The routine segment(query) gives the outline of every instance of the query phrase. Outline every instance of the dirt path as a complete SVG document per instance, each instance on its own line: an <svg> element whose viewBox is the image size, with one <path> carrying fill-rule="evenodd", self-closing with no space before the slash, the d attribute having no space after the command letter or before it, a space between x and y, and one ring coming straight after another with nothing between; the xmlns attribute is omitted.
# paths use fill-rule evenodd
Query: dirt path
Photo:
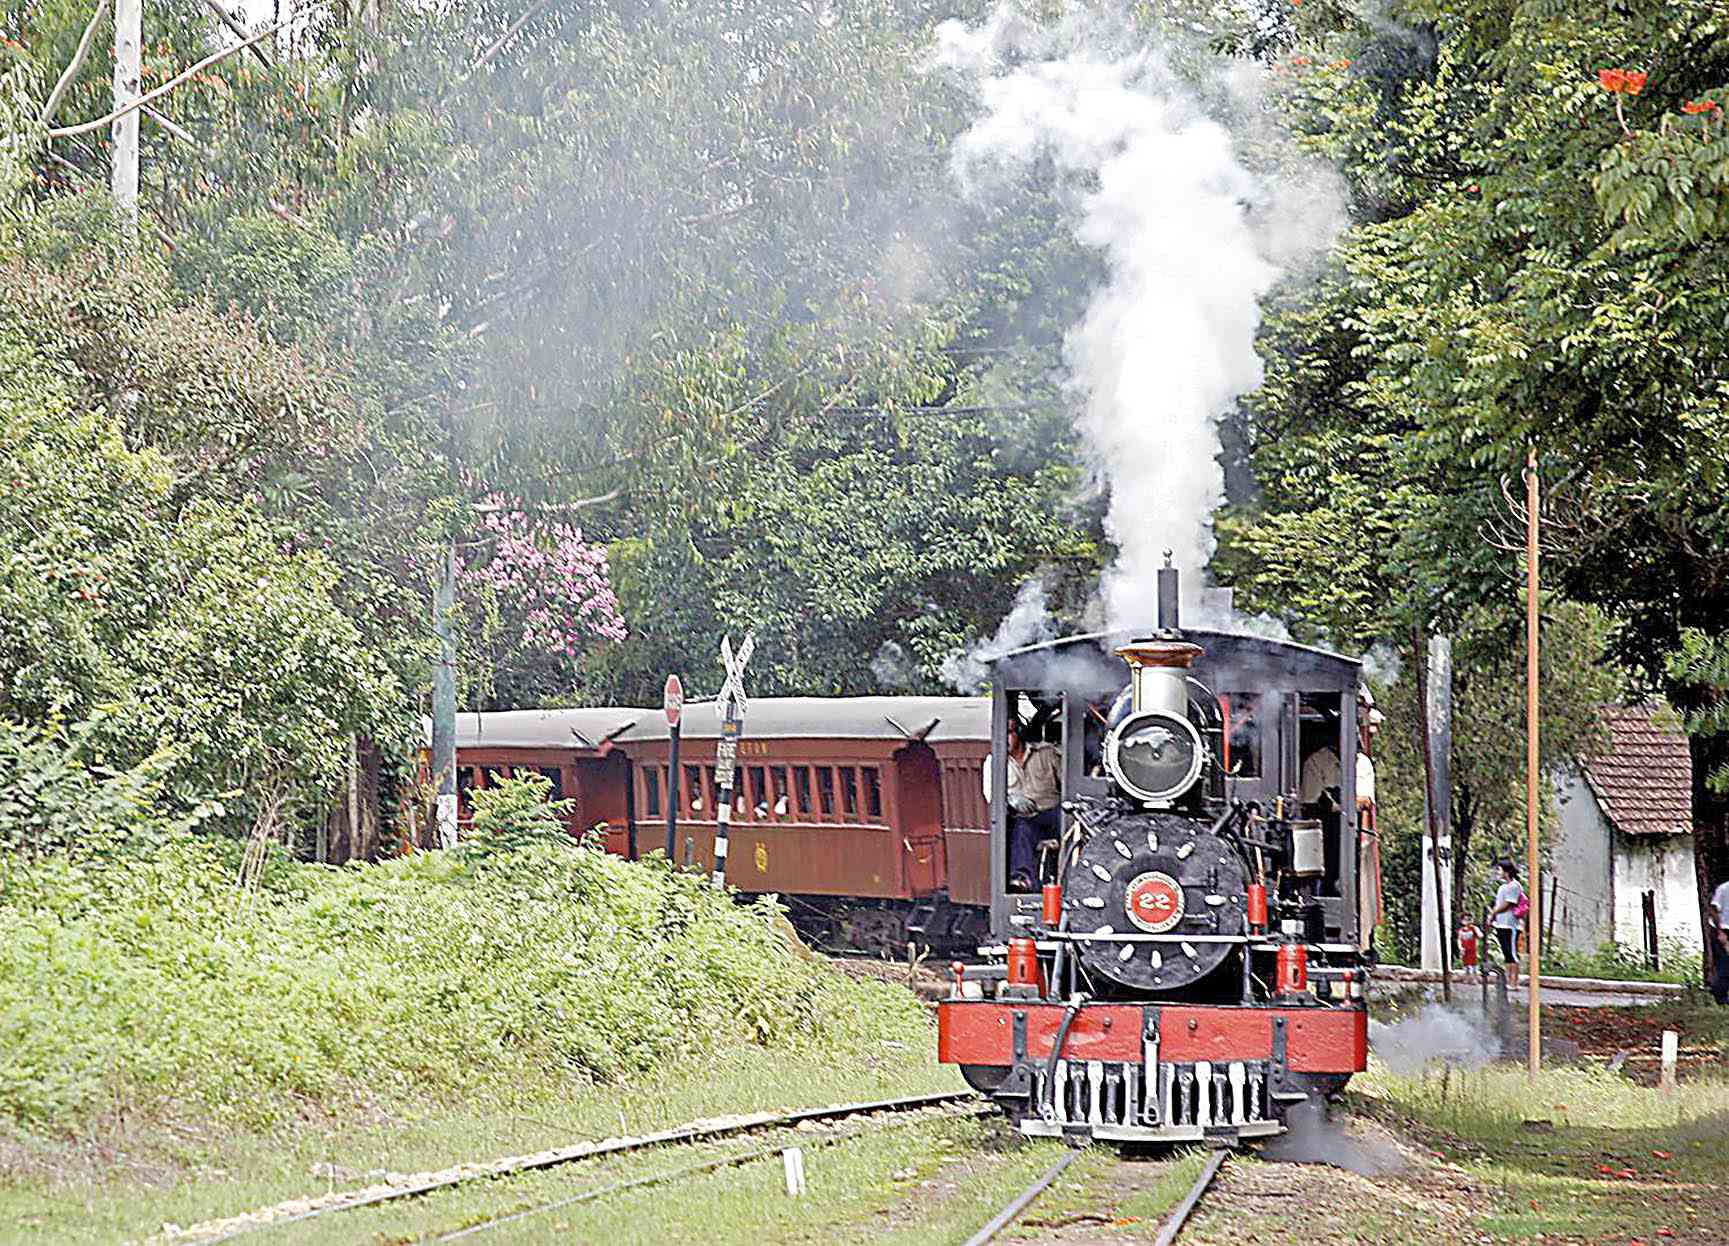
<svg viewBox="0 0 1729 1246"><path fill-rule="evenodd" d="M1320 1246L1349 1246L1356 1243L1483 1242L1493 1240L1474 1226L1493 1203L1487 1190L1460 1167L1436 1160L1373 1122L1355 1119L1343 1122L1340 1140L1319 1145L1336 1146L1357 1171L1317 1162L1282 1162L1253 1155L1233 1156L1202 1201L1181 1240L1185 1246L1245 1246L1302 1241Z"/></svg>

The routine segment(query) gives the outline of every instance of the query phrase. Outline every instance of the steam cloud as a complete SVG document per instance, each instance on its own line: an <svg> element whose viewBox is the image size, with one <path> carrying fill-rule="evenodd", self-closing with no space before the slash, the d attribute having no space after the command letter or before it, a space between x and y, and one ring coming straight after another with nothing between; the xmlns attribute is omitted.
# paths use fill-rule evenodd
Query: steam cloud
<svg viewBox="0 0 1729 1246"><path fill-rule="evenodd" d="M1389 1025L1370 1021L1370 1042L1374 1053L1394 1073L1400 1076L1415 1076L1436 1063L1469 1069L1488 1063L1498 1055L1500 1043L1497 1034L1482 1020L1474 1022L1459 1011L1436 1004L1425 1007L1415 1015Z"/></svg>
<svg viewBox="0 0 1729 1246"><path fill-rule="evenodd" d="M1312 1102L1296 1105L1287 1118L1287 1133L1269 1140L1261 1149L1261 1158L1274 1162L1327 1164L1370 1177L1396 1173L1407 1167L1405 1158L1390 1141L1368 1136L1353 1136L1329 1117L1321 1106Z"/></svg>
<svg viewBox="0 0 1729 1246"><path fill-rule="evenodd" d="M965 693L977 692L989 679L989 663L1017 648L1052 638L1046 588L1043 580L1036 577L1020 585L1014 605L991 638L945 660L940 670L941 677L954 688Z"/></svg>
<svg viewBox="0 0 1729 1246"><path fill-rule="evenodd" d="M1110 278L1064 341L1067 368L1083 406L1077 421L1095 471L1110 493L1105 527L1119 554L1100 585L1106 623L1114 631L1146 626L1155 616L1155 573L1169 547L1186 576L1186 607L1200 606L1203 569L1213 552L1212 515L1224 495L1215 420L1241 395L1261 383L1261 365L1254 349L1261 300L1290 263L1332 235L1340 215L1314 206L1313 184L1301 186L1290 212L1270 211L1258 227L1249 205L1291 195L1292 187L1261 185L1238 160L1230 131L1205 113L1166 55L1123 26L1074 11L1046 28L1002 6L979 26L947 21L937 29L937 63L956 73L975 93L983 115L956 143L953 167L966 193L976 195L1048 161L1074 195L1074 235L1104 257ZM1241 101L1246 89L1240 75L1221 74L1221 90Z"/></svg>

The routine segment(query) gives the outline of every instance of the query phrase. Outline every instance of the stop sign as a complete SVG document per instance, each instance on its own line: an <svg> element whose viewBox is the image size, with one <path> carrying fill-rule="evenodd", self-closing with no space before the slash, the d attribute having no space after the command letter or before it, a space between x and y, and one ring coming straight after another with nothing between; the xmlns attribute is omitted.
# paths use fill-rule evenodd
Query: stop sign
<svg viewBox="0 0 1729 1246"><path fill-rule="evenodd" d="M676 674L671 674L666 680L663 697L663 707L669 726L676 727L679 722L684 700L684 693L680 679Z"/></svg>

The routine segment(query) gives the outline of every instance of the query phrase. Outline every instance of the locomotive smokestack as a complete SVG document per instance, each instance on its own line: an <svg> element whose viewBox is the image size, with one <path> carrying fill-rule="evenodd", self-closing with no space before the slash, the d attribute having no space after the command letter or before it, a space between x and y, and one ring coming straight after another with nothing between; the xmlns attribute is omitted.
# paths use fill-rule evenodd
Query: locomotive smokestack
<svg viewBox="0 0 1729 1246"><path fill-rule="evenodd" d="M1168 549L1164 550L1165 564L1157 573L1157 624L1160 631L1173 631L1179 628L1179 573L1172 563L1172 551Z"/></svg>

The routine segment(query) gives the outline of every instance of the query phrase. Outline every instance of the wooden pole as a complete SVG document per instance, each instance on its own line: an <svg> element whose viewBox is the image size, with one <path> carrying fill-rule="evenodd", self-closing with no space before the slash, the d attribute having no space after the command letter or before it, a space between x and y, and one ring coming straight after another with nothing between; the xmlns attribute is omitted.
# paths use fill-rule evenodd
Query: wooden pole
<svg viewBox="0 0 1729 1246"><path fill-rule="evenodd" d="M1534 446L1528 452L1526 476L1527 492L1527 885L1536 896L1541 897L1538 825L1540 772L1539 657L1539 474ZM1541 1016L1540 1012L1541 926L1534 908L1528 923L1530 962L1527 969L1529 1047L1528 1052L1528 1072L1534 1078L1541 1068Z"/></svg>

